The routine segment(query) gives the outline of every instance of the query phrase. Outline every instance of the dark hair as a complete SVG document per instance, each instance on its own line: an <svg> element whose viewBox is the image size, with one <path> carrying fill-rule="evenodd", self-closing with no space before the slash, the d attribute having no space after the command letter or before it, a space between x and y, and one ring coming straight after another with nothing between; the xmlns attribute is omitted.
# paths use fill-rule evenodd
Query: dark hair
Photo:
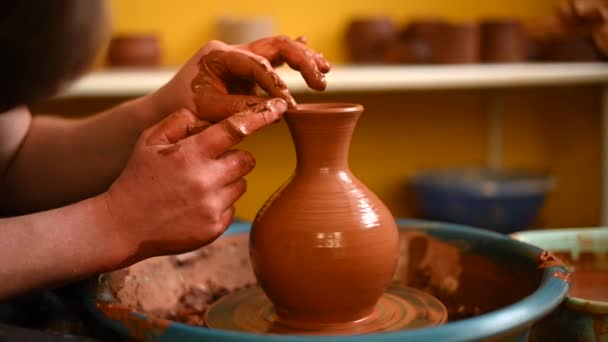
<svg viewBox="0 0 608 342"><path fill-rule="evenodd" d="M21 105L28 105L56 94L67 83L73 80L90 66L109 32L105 0L14 0L3 2L0 7L0 112Z"/></svg>

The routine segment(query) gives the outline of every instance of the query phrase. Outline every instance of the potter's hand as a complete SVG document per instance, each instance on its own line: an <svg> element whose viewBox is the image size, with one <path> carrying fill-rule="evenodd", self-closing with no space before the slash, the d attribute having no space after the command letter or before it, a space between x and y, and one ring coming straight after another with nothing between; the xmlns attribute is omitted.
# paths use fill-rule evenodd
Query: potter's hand
<svg viewBox="0 0 608 342"><path fill-rule="evenodd" d="M246 190L246 183L243 177L253 169L255 160L248 152L230 149L246 136L279 119L288 107L283 99L272 99L212 125L205 121L200 121L187 108L177 111L156 125L143 132L135 146L131 157L122 173L105 194L108 215L113 223L108 234L116 234L129 250L127 264L155 255L180 253L198 248L213 241L227 228L233 218L234 204Z"/></svg>
<svg viewBox="0 0 608 342"><path fill-rule="evenodd" d="M272 67L286 63L294 69L299 71L310 88L317 90L324 90L326 86L324 75L330 70L330 65L322 56L308 47L302 38L292 40L284 36L278 36L262 39L246 45L233 46L217 41L210 42L191 58L170 82L153 95L161 101L163 107L172 111L180 107L186 107L196 114L199 118L212 121L220 120L234 113L242 111L267 99L262 96L262 90L272 97L284 99L291 107L296 103L282 80Z"/></svg>
<svg viewBox="0 0 608 342"><path fill-rule="evenodd" d="M572 30L593 30L602 25L608 20L608 1L604 0L567 0L559 6L557 13L558 16L565 28Z"/></svg>
<svg viewBox="0 0 608 342"><path fill-rule="evenodd" d="M529 24L527 28L528 34L533 38L540 41L547 39L549 40L569 36L584 36L591 35L597 47L604 55L608 56L608 0L565 0L557 9L557 10L544 20L540 20Z"/></svg>
<svg viewBox="0 0 608 342"><path fill-rule="evenodd" d="M558 14L558 20L565 32L573 34L586 34L591 33L596 44L604 55L608 55L608 0L568 0L559 7Z"/></svg>

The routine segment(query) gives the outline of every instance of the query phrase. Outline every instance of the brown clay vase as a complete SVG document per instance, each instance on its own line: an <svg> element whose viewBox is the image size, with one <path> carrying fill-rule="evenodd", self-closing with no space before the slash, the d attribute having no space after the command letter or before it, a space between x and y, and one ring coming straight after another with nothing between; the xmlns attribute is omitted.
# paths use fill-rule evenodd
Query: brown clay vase
<svg viewBox="0 0 608 342"><path fill-rule="evenodd" d="M348 153L352 132L364 108L355 104L325 103L321 104L302 104L287 113L286 118L296 149L297 165L292 177L270 197L255 218L250 235L250 253L255 274L260 285L274 305L280 321L284 324L298 327L358 321L371 314L377 302L390 283L395 270L399 254L398 230L391 214L381 201L352 174L348 165Z"/></svg>

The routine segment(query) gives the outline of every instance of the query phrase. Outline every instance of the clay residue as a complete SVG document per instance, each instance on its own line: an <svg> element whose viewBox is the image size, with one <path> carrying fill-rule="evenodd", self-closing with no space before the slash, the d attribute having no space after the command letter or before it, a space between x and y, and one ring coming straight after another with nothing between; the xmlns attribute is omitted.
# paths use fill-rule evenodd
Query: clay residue
<svg viewBox="0 0 608 342"><path fill-rule="evenodd" d="M608 302L608 270L579 270L573 272L570 277L571 282L571 286L569 291L569 295L579 298L596 301Z"/></svg>
<svg viewBox="0 0 608 342"><path fill-rule="evenodd" d="M565 265L571 272L570 279L571 287L570 285L569 295L578 298L589 300L608 302L608 252L600 253L585 252L579 253L575 258L570 252L554 252L560 259L564 260Z"/></svg>
<svg viewBox="0 0 608 342"><path fill-rule="evenodd" d="M195 325L204 325L203 316L210 304L226 294L254 284L255 280L249 259L248 234L239 234L223 238L200 250L175 257L158 257L133 265L125 271L114 272L109 283L117 300L131 309L161 318L175 320ZM422 232L414 230L402 230L400 234L401 254L394 281L399 284L413 287L431 294L440 300L448 308L448 322L479 315L512 304L530 294L538 287L542 273L534 268L533 264L526 265L513 261L500 263L487 257L466 251L460 246L438 240Z"/></svg>
<svg viewBox="0 0 608 342"><path fill-rule="evenodd" d="M161 334L164 330L168 328L171 322L165 319L153 317L144 318L140 316L134 315L130 309L122 305L115 304L101 303L96 304L97 309L105 314L108 318L122 322L127 328L130 336L137 340L144 340L151 334Z"/></svg>
<svg viewBox="0 0 608 342"><path fill-rule="evenodd" d="M439 291L448 295L456 293L458 290L459 284L458 280L462 274L461 253L458 248L434 239L428 235L420 232L413 231L405 232L400 232L400 248L401 254L395 276L398 282L429 292Z"/></svg>
<svg viewBox="0 0 608 342"><path fill-rule="evenodd" d="M570 274L568 273L556 271L552 273L552 276L557 278L560 279L565 282L569 282Z"/></svg>
<svg viewBox="0 0 608 342"><path fill-rule="evenodd" d="M557 256L552 253L548 251L543 251L537 258L537 260L538 268L542 269L559 266L565 266L565 265Z"/></svg>
<svg viewBox="0 0 608 342"><path fill-rule="evenodd" d="M158 150L158 153L161 155L166 156L174 153L180 150L181 149L181 145L179 144L174 144L164 148Z"/></svg>
<svg viewBox="0 0 608 342"><path fill-rule="evenodd" d="M247 233L224 237L197 251L178 256L156 257L133 265L127 269L112 273L109 283L111 289L118 302L133 310L153 315L155 317L179 321L195 325L204 325L203 316L209 305L226 294L255 283L255 278L249 261Z"/></svg>
<svg viewBox="0 0 608 342"><path fill-rule="evenodd" d="M211 126L211 122L205 120L201 120L187 127L186 136L188 136L189 137L200 133Z"/></svg>
<svg viewBox="0 0 608 342"><path fill-rule="evenodd" d="M448 320L453 321L475 316L512 304L530 294L534 291L540 282L541 272L535 272L533 267L527 267L516 261L500 263L482 255L474 254L452 244L440 241L422 232L402 230L400 234L401 238L401 256L394 280L403 285L410 286L429 293L439 299L448 308Z"/></svg>

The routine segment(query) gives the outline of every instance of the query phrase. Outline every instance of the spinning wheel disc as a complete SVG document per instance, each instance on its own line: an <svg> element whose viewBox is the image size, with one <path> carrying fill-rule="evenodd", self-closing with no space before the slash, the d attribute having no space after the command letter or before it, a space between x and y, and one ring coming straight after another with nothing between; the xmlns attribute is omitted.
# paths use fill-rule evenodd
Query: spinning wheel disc
<svg viewBox="0 0 608 342"><path fill-rule="evenodd" d="M445 307L440 301L428 294L412 288L395 286L388 289L378 302L373 312L368 317L352 322L333 324L311 324L307 322L300 324L282 321L276 314L273 306L260 287L253 287L236 292L223 298L214 304L206 313L205 320L209 328L255 333L266 333L308 335L346 335L403 330L420 328L441 325L447 321L447 311Z"/></svg>

